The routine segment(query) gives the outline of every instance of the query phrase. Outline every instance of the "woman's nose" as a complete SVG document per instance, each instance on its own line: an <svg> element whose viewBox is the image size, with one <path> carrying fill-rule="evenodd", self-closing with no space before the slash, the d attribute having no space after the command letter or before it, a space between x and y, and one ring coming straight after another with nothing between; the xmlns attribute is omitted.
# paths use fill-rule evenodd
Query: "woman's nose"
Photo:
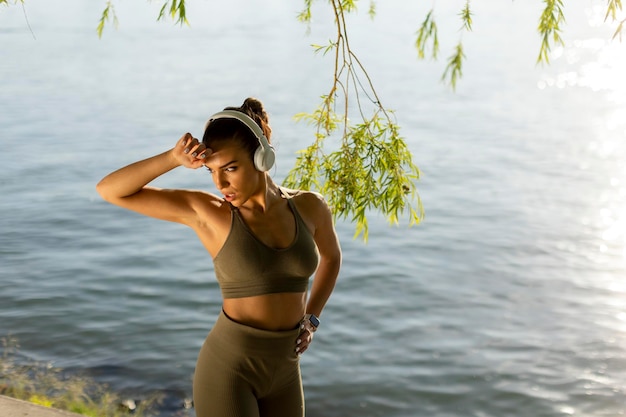
<svg viewBox="0 0 626 417"><path fill-rule="evenodd" d="M223 174L221 174L219 173L214 176L214 180L215 184L218 189L222 189L229 185L226 179Z"/></svg>

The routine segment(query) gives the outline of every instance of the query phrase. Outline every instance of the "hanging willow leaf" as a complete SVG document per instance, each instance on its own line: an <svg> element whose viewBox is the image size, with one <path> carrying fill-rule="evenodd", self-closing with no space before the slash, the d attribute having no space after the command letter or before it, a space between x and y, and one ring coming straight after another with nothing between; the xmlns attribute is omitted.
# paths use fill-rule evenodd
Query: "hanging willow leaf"
<svg viewBox="0 0 626 417"><path fill-rule="evenodd" d="M113 17L114 23L114 27L118 27L118 20L115 12L114 7L111 1L107 1L105 9L103 11L96 30L99 38L101 38L106 22L108 22L110 18L110 13Z"/></svg>
<svg viewBox="0 0 626 417"><path fill-rule="evenodd" d="M163 5L160 10L157 21L164 19L168 15L177 23L182 25L183 24L189 25L186 15L186 7L185 0L167 0Z"/></svg>
<svg viewBox="0 0 626 417"><path fill-rule="evenodd" d="M370 5L368 10L368 14L372 20L374 18L376 14L376 5L375 1L371 0L370 3Z"/></svg>
<svg viewBox="0 0 626 417"><path fill-rule="evenodd" d="M617 21L618 17L617 18L618 11L622 11L622 5L621 0L608 0L607 10L604 21L606 22L610 16L613 22ZM620 41L622 40L622 36L621 36L624 25L626 22L626 18L620 21L612 38L613 40L619 36Z"/></svg>
<svg viewBox="0 0 626 417"><path fill-rule="evenodd" d="M185 0L172 0L172 5L170 9L171 18L176 19L176 23L181 24L189 24L186 15L186 11ZM178 18L176 17L178 14Z"/></svg>
<svg viewBox="0 0 626 417"><path fill-rule="evenodd" d="M461 17L463 22L463 28L468 31L472 31L472 13L470 9L470 4L469 0L468 0L465 5L460 14Z"/></svg>
<svg viewBox="0 0 626 417"><path fill-rule="evenodd" d="M606 22L610 15L612 19L612 21L616 21L617 19L617 13L622 10L622 5L621 0L608 0L607 10L604 21L605 20Z"/></svg>
<svg viewBox="0 0 626 417"><path fill-rule="evenodd" d="M563 45L564 43L560 35L561 29L561 24L565 22L562 0L544 0L545 6L539 21L538 30L542 38L540 50L537 60L537 63L549 63L549 51L550 53L552 43L560 45Z"/></svg>
<svg viewBox="0 0 626 417"><path fill-rule="evenodd" d="M297 20L304 23L310 23L312 15L311 9L313 0L304 0L305 5L305 9L302 10L297 16Z"/></svg>
<svg viewBox="0 0 626 417"><path fill-rule="evenodd" d="M355 11L357 7L356 6L356 1L354 0L343 0L339 3L337 3L337 6L342 8L342 11L345 12L349 13Z"/></svg>
<svg viewBox="0 0 626 417"><path fill-rule="evenodd" d="M466 57L463 50L462 36L458 42L453 54L449 57L448 62L441 79L443 82L447 82L452 88L455 91L457 82L462 76L462 70L463 62ZM470 2L467 0L464 7L459 14L461 18L462 22L461 30L470 31L472 30L472 13L470 9Z"/></svg>
<svg viewBox="0 0 626 417"><path fill-rule="evenodd" d="M457 80L462 77L462 66L465 55L464 55L462 42L459 42L455 48L454 53L449 57L447 66L442 77L442 81L445 81L449 75L449 85L452 87L453 91L456 87Z"/></svg>
<svg viewBox="0 0 626 417"><path fill-rule="evenodd" d="M619 23L619 24L612 38L613 39L614 39L619 36L620 42L622 39L622 33L624 25L625 22L626 24L626 18Z"/></svg>
<svg viewBox="0 0 626 417"><path fill-rule="evenodd" d="M432 41L432 58L437 59L439 48L437 26L433 17L434 10L431 9L422 23L417 33L418 35L415 44L415 46L418 52L418 56L421 60L425 58L425 51L428 46L428 41Z"/></svg>

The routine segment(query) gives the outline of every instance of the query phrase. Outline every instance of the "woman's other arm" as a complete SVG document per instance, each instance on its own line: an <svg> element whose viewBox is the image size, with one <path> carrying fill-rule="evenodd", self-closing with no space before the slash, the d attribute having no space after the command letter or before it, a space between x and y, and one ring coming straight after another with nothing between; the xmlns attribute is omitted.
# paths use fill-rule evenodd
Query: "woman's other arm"
<svg viewBox="0 0 626 417"><path fill-rule="evenodd" d="M341 250L334 226L331 212L327 204L319 194L313 193L304 193L305 198L309 200L300 205L307 214L307 218L311 220L315 225L313 236L320 255L320 261L314 277L313 282L305 310L307 314L313 314L319 318L335 286L341 264ZM302 329L296 342L296 353L301 354L307 350L311 342L315 328L303 321Z"/></svg>
<svg viewBox="0 0 626 417"><path fill-rule="evenodd" d="M327 204L320 195L311 193L311 197L316 199L315 209L316 229L315 227L314 237L320 256L320 261L314 277L309 298L306 307L306 313L313 314L319 317L329 298L335 286L341 264L342 256L339 241L335 230L331 211Z"/></svg>

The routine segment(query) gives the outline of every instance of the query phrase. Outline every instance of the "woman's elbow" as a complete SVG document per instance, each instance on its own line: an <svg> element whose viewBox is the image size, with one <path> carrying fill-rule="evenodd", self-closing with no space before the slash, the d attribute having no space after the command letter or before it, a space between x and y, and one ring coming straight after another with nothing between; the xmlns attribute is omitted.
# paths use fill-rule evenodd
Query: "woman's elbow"
<svg viewBox="0 0 626 417"><path fill-rule="evenodd" d="M96 188L97 193L101 196L101 198L108 202L113 202L116 200L116 196L114 195L113 191L108 183L107 182L105 177L104 179L103 179L97 183Z"/></svg>
<svg viewBox="0 0 626 417"><path fill-rule="evenodd" d="M342 255L340 249L335 251L329 252L322 254L321 258L321 262L330 270L337 271L340 269L342 262Z"/></svg>
<svg viewBox="0 0 626 417"><path fill-rule="evenodd" d="M106 187L103 183L103 180L102 180L96 184L96 190L99 195L105 200L107 199L106 196L107 194Z"/></svg>

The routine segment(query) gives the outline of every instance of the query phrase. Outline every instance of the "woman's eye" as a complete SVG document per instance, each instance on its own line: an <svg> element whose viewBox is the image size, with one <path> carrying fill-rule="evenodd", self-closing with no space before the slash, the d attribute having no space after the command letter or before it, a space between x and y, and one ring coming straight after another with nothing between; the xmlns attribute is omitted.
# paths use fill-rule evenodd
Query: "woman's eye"
<svg viewBox="0 0 626 417"><path fill-rule="evenodd" d="M237 167L228 167L223 170L226 172L232 172L236 171ZM206 170L210 173L213 174L214 172L213 170L205 166Z"/></svg>

